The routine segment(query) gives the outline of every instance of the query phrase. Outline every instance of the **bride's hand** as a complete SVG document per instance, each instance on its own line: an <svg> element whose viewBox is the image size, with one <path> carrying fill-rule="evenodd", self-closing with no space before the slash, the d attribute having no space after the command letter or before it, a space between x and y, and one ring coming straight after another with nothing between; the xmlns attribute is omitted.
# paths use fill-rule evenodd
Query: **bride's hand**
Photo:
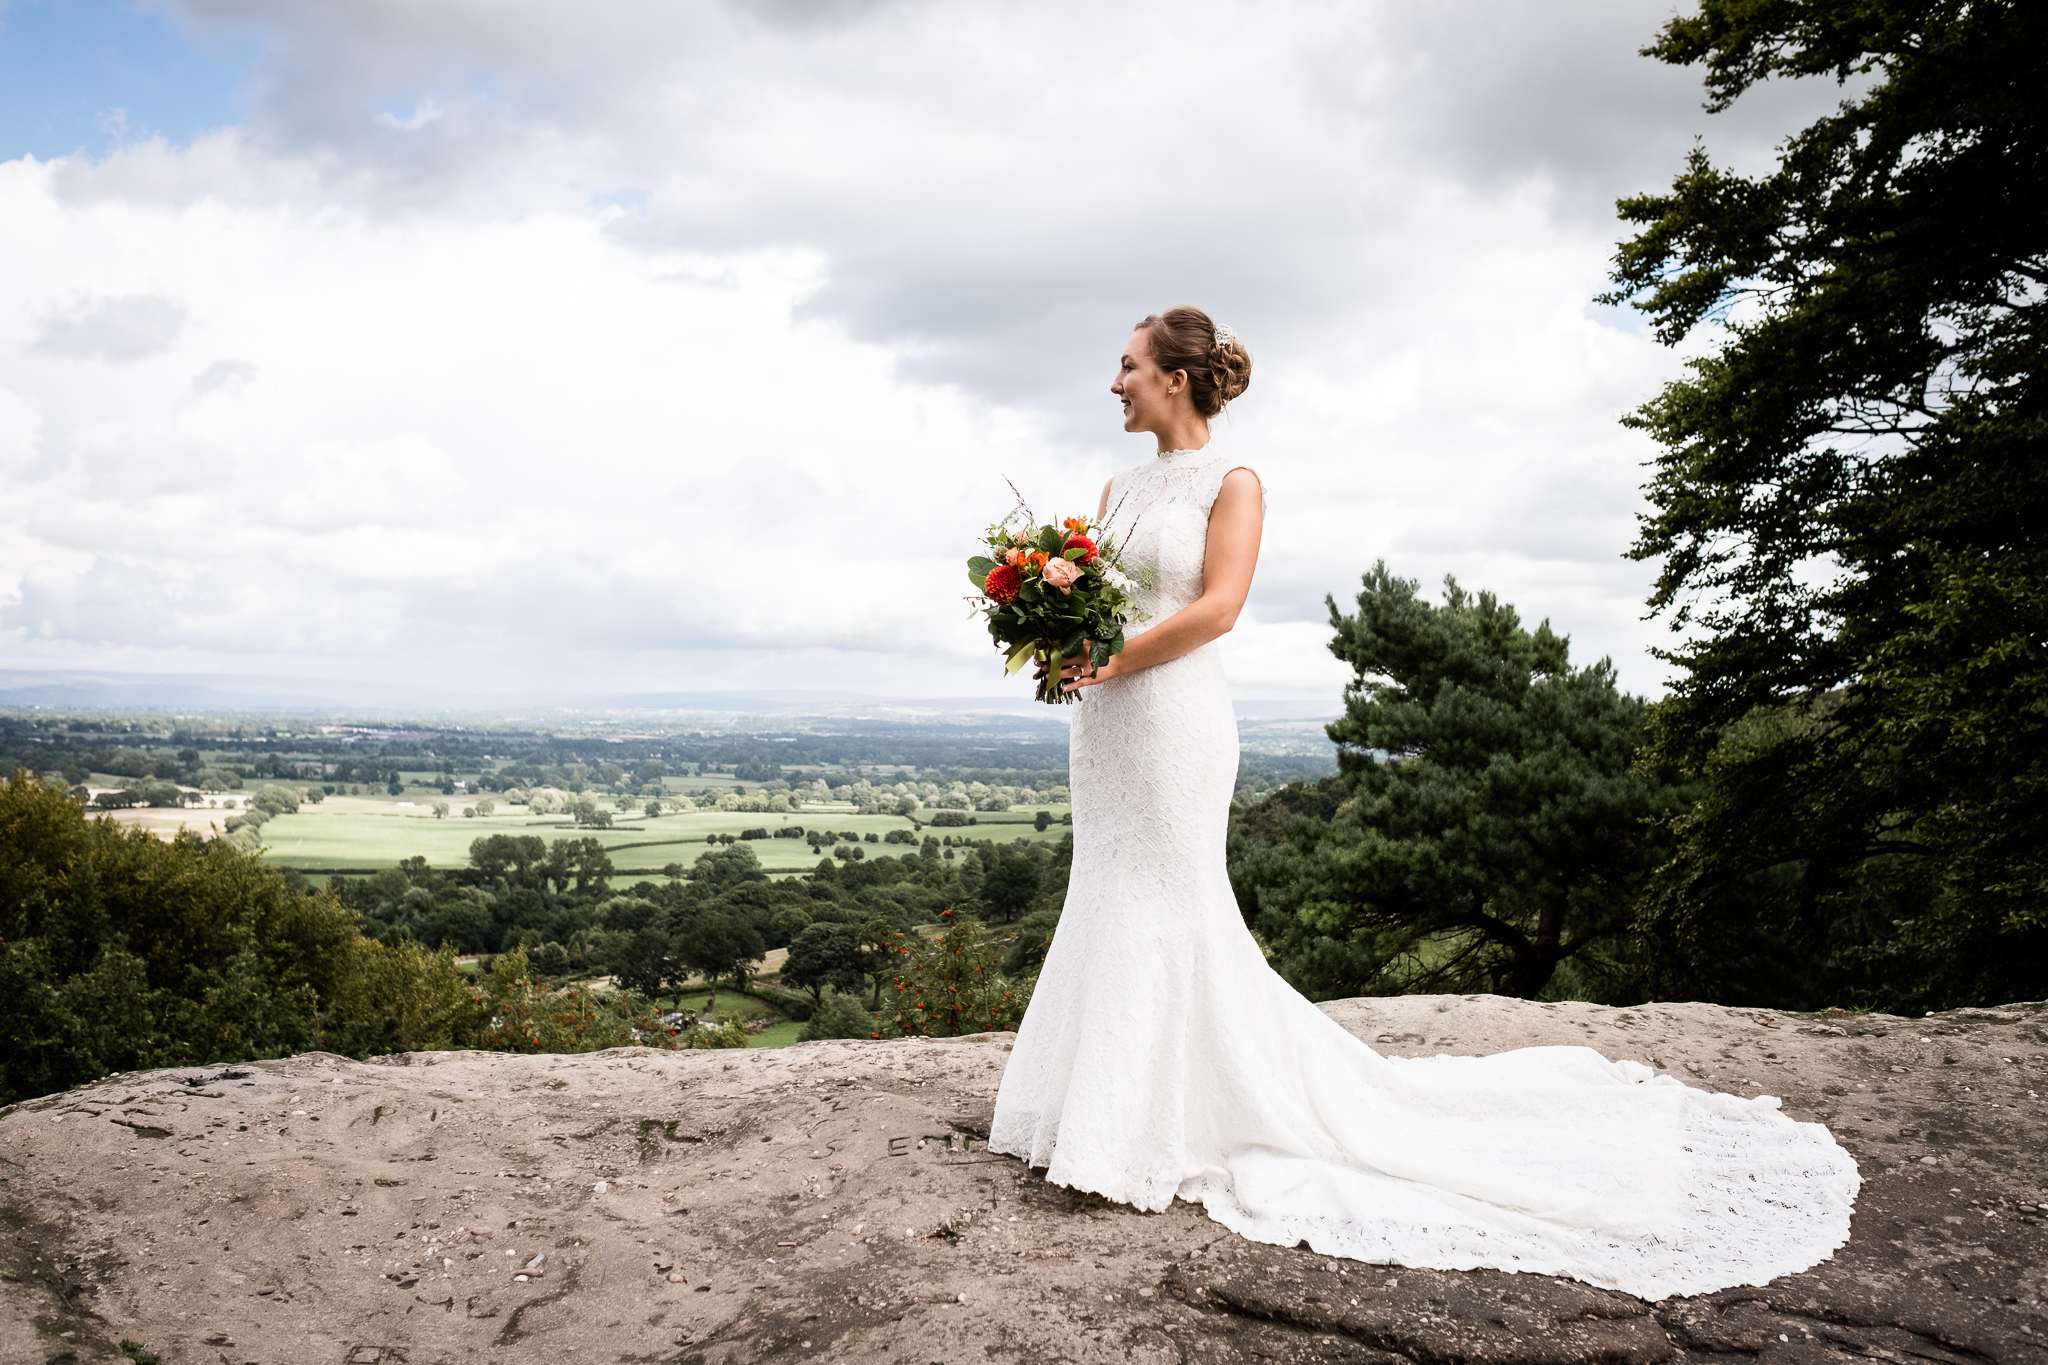
<svg viewBox="0 0 2048 1365"><path fill-rule="evenodd" d="M1088 656L1085 652L1065 659L1061 668L1062 691L1073 692L1108 680L1115 675L1119 656L1112 656L1100 669L1091 667ZM1035 679L1043 679L1046 671L1042 660L1035 674Z"/></svg>

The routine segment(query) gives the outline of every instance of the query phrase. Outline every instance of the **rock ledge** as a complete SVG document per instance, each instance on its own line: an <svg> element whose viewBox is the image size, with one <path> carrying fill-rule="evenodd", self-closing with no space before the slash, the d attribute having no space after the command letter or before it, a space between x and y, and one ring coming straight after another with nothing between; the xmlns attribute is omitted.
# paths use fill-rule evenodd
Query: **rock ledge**
<svg viewBox="0 0 2048 1365"><path fill-rule="evenodd" d="M1412 1362L1416 1365L1658 1365L1671 1361L2048 1362L2048 1007L2038 1003L1925 1017L1802 1016L1701 1005L1540 1005L1482 996L1350 1000L1324 1009L1379 1050L1410 1056L1580 1042L1720 1090L1778 1094L1794 1117L1828 1122L1859 1162L1866 1180L1850 1243L1828 1263L1768 1285L1655 1303L1544 1276L1384 1268L1243 1242L1184 1205L1153 1216L1056 1188L982 1147L1008 1039L819 1044L742 1053L628 1049L577 1057L417 1053L359 1063L321 1053L234 1068L128 1075L0 1111L0 1365L127 1361L119 1343L137 1341L170 1365L659 1362L712 1365L759 1361Z"/></svg>

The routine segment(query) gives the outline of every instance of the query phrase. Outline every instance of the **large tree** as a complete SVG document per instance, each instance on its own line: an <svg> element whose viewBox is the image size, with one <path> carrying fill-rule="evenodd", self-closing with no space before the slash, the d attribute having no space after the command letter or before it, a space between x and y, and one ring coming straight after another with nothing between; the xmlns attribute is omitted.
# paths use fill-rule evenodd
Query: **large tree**
<svg viewBox="0 0 2048 1365"><path fill-rule="evenodd" d="M820 921L807 926L790 942L787 958L779 974L784 984L810 991L815 1004L822 1007L827 985L845 995L858 991L872 974L871 954L858 927L840 922Z"/></svg>
<svg viewBox="0 0 2048 1365"><path fill-rule="evenodd" d="M718 909L702 909L678 917L671 934L671 949L683 967L705 979L710 992L706 1013L715 1012L717 990L721 980L731 979L735 986L743 987L751 965L763 959L766 949L761 935L747 919Z"/></svg>
<svg viewBox="0 0 2048 1365"><path fill-rule="evenodd" d="M1346 691L1346 715L1327 729L1339 747L1341 776L1319 788L1290 791L1239 822L1232 839L1231 873L1246 915L1272 946L1281 972L1312 997L1428 991L1488 991L1531 999L1549 988L1565 966L1573 992L1611 1000L1635 997L1629 928L1640 886L1664 855L1662 828L1680 794L1659 772L1635 766L1647 703L1619 691L1609 661L1574 669L1565 640L1544 623L1529 632L1510 606L1447 581L1442 606L1431 606L1381 564L1365 575L1354 616L1329 605L1336 636L1329 647L1357 673Z"/></svg>
<svg viewBox="0 0 2048 1365"><path fill-rule="evenodd" d="M2048 6L2026 0L1705 0L1695 13L1672 20L1645 55L1703 68L1713 111L1774 76L1832 77L1859 92L1783 144L1776 169L1752 178L1722 170L1697 148L1668 193L1623 200L1621 214L1642 231L1620 247L1610 301L1635 303L1671 345L1705 330L1706 352L1631 420L1661 445L1636 556L1662 564L1652 604L1680 633L1677 686L1651 722L1657 755L1705 778L1705 797L1679 825L1681 851L1651 892L1644 920L1680 968L1666 987L1792 1005L1847 999L1924 1008L2048 994L2048 406L2041 381L2048 268Z"/></svg>

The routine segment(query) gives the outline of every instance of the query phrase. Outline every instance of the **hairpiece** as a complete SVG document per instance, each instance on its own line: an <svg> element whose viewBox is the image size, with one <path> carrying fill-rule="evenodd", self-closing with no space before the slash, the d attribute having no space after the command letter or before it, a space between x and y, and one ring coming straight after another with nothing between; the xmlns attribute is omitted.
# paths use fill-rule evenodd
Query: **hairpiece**
<svg viewBox="0 0 2048 1365"><path fill-rule="evenodd" d="M1238 337L1232 329L1221 322L1213 324L1215 343L1218 347L1227 348L1238 344Z"/></svg>

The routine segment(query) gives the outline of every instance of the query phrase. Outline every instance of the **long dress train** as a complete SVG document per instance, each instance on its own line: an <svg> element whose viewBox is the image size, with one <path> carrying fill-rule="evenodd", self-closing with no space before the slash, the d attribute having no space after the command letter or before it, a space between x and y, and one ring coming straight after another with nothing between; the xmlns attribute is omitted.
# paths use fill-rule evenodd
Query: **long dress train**
<svg viewBox="0 0 2048 1365"><path fill-rule="evenodd" d="M990 1146L1047 1169L1047 1179L1156 1212L1180 1196L1245 1238L1361 1260L1446 1269L1485 1267L1561 1275L1651 1298L1761 1282L1817 1264L1846 1240L1859 1174L1823 1126L1791 1121L1770 1097L1747 1099L1693 1089L1634 1062L1608 1060L1586 1047L1540 1047L1475 1058L1386 1059L1346 1032L1273 973L1242 921L1226 876L1224 843L1239 743L1215 643L1168 663L1087 689L1073 719L1071 769L1075 841L1070 894L1000 1088ZM1137 597L1156 622L1200 596L1208 513L1233 462L1208 450L1166 455L1115 478L1108 499L1130 536L1125 562L1151 570Z"/></svg>

